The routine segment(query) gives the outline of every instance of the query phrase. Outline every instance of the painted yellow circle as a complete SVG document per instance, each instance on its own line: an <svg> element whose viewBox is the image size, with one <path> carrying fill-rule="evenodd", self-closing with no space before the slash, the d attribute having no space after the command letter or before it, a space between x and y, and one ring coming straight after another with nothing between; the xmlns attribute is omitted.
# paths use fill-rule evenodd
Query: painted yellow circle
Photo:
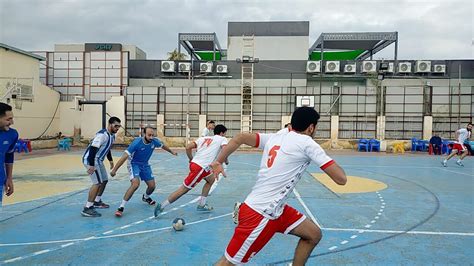
<svg viewBox="0 0 474 266"><path fill-rule="evenodd" d="M347 176L347 183L343 186L336 184L328 175L320 173L312 173L312 176L318 181L333 192L341 194L342 193L363 193L379 191L387 188L388 187L385 183L371 179L361 177L353 176Z"/></svg>

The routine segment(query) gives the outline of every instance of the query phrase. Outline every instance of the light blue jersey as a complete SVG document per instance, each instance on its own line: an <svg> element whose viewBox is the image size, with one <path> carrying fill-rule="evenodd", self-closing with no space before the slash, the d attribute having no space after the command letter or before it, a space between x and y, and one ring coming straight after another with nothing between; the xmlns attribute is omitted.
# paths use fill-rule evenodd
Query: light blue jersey
<svg viewBox="0 0 474 266"><path fill-rule="evenodd" d="M129 146L127 150L125 152L129 155L131 164L147 165L149 160L152 155L155 148L160 148L163 146L162 142L158 139L157 138L153 138L151 142L147 144L145 144L144 139L140 137L141 138L136 138Z"/></svg>

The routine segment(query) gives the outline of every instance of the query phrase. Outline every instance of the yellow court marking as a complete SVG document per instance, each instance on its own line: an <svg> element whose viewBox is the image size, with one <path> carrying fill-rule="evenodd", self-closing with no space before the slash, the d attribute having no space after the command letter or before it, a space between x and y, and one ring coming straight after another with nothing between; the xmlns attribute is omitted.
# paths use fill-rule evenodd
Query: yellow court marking
<svg viewBox="0 0 474 266"><path fill-rule="evenodd" d="M312 176L318 181L333 192L342 194L343 193L363 193L379 191L387 188L387 185L385 183L370 179L361 177L353 176L347 176L347 181L346 185L342 186L335 183L328 175L319 173L312 173Z"/></svg>
<svg viewBox="0 0 474 266"><path fill-rule="evenodd" d="M15 162L13 172L14 194L8 197L6 196L3 197L3 204L5 205L27 201L48 197L87 188L91 185L90 179L82 162L82 154L58 154L55 155L19 160ZM109 171L109 166L108 162L104 162L105 166ZM114 158L114 162L118 162L118 158Z"/></svg>
<svg viewBox="0 0 474 266"><path fill-rule="evenodd" d="M69 174L72 172L83 171L85 175L85 168L82 162L82 154L57 154L59 155L54 155L21 160L15 161L13 174L22 175L34 174L35 175L62 174L60 173ZM103 164L108 168L109 166L107 160ZM114 157L114 162L117 162L119 158Z"/></svg>
<svg viewBox="0 0 474 266"><path fill-rule="evenodd" d="M8 197L4 195L3 200L3 204L6 205L33 200L65 193L75 191L86 188L90 185L90 182L85 182L89 179L87 176L87 180L81 181L69 181L63 180L59 181L22 181L14 182L14 194Z"/></svg>

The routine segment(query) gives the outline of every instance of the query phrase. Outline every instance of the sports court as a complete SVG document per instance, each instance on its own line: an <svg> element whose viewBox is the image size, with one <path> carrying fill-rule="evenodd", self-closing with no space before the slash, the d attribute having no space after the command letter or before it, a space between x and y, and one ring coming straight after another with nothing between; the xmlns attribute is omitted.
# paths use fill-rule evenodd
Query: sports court
<svg viewBox="0 0 474 266"><path fill-rule="evenodd" d="M97 264L100 257L100 264L119 264L208 265L217 261L222 255L235 227L231 217L234 201L243 201L254 184L261 153L252 151L235 153L229 159L228 177L221 180L208 201L214 208L214 212L202 213L196 211L196 201L203 183L176 202L156 219L152 217L154 208L142 202L140 196L145 187L143 183L126 208L123 217L117 219L114 214L129 183L125 167L109 183L103 198L112 207L100 210L102 218L85 218L80 215L90 181L80 162L81 149L67 153L51 154L17 161L15 165L17 196L27 194L16 203L7 202L0 214L0 264L22 265L43 264ZM289 201L291 205L323 227L323 237L308 261L308 265L347 264L469 264L473 262L474 230L473 217L473 179L474 165L468 156L463 169L451 162L447 168L440 166L441 157L414 154L392 155L328 151L330 155L344 168L348 177L348 184L339 191L327 181L318 166L310 165ZM150 162L158 184L153 198L160 201L180 185L188 170L188 162L183 150L178 150L178 158L161 151L155 152ZM250 261L249 265L284 265L290 263L298 237L278 235ZM184 231L177 232L172 229L171 222L178 216L186 220ZM59 155L65 161L59 165L52 164ZM121 157L121 151L114 150L114 157Z"/></svg>

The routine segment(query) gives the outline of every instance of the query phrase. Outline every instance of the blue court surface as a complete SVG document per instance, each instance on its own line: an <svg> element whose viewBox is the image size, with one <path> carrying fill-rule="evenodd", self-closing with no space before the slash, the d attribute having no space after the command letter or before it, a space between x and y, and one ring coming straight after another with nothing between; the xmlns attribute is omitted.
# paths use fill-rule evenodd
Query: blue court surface
<svg viewBox="0 0 474 266"><path fill-rule="evenodd" d="M348 175L383 184L383 188L372 191L362 183L345 193L336 192L313 177L312 173L322 173L317 166L311 164L288 203L322 226L323 238L308 260L308 265L349 264L459 264L466 265L474 263L474 160L472 156L465 159L465 167L458 167L453 159L447 168L443 168L440 163L441 157L424 155L373 155L360 153L349 155L337 154L331 155L345 170ZM140 201L146 186L144 182L128 204L122 218L117 218L113 215L129 185L126 166L122 167L117 177L111 179L103 197L104 202L111 204L111 209L99 210L103 216L99 218L86 218L79 215L87 197L88 188L48 198L5 206L0 214L0 264L25 265L41 264L102 265L120 264L195 265L208 265L214 263L222 256L235 227L231 215L235 201L242 201L250 191L255 181L261 154L256 152L238 152L230 157L228 177L220 181L207 202L215 209L209 213L196 212L196 201L203 183L172 205L157 219L153 218L153 208ZM163 152L156 152L150 161L158 184L153 198L160 202L181 184L188 171L188 160L182 150L177 158ZM291 262L298 237L278 234L250 261L249 265L284 265ZM178 217L184 218L187 224L183 231L177 232L171 228L172 220ZM77 173L80 178L89 179L84 173ZM61 182L60 177L56 176L57 182ZM113 155L120 156L118 151Z"/></svg>

